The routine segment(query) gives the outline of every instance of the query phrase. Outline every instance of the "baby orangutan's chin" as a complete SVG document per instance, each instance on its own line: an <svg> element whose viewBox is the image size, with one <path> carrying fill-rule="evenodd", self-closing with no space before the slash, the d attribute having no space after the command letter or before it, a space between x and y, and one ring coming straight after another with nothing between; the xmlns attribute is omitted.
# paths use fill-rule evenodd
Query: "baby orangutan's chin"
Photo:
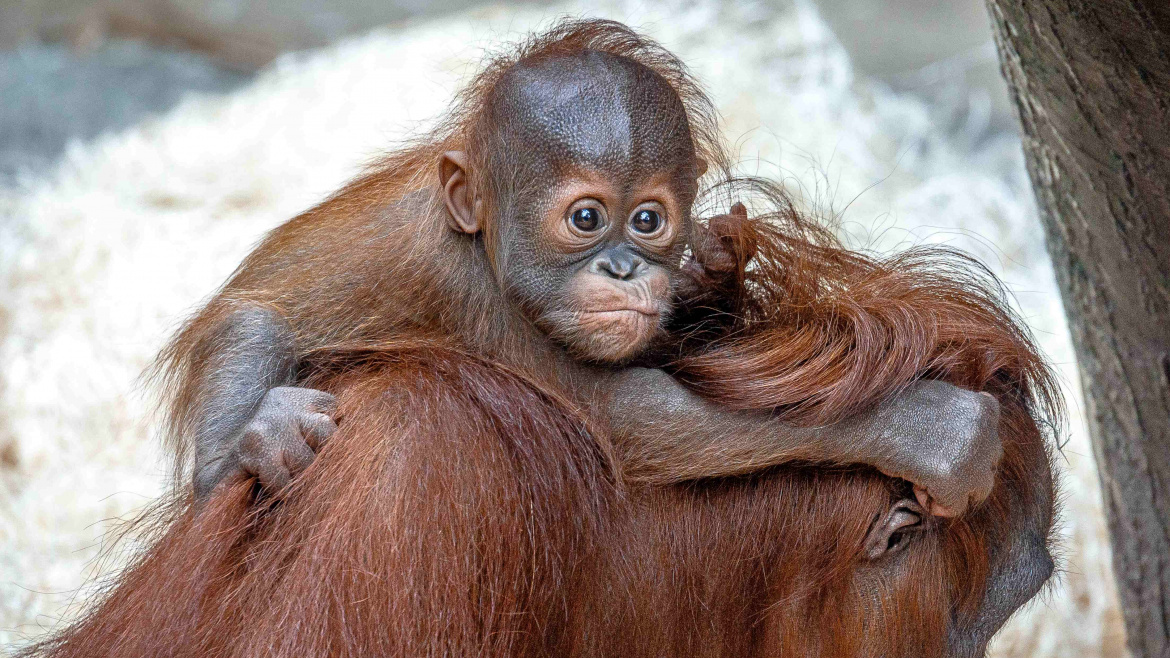
<svg viewBox="0 0 1170 658"><path fill-rule="evenodd" d="M587 272L573 277L554 303L544 306L535 318L536 325L577 360L602 364L615 365L627 362L643 354L662 332L671 311L671 282L668 274L657 267L631 280L620 280Z"/></svg>
<svg viewBox="0 0 1170 658"><path fill-rule="evenodd" d="M660 333L670 309L668 301L670 286L669 277L657 272L631 281L616 282L604 277L586 275L577 279L569 292L565 307L548 318L551 332L573 355L582 360L603 363L616 364L631 360L645 351Z"/></svg>
<svg viewBox="0 0 1170 658"><path fill-rule="evenodd" d="M620 363L636 357L646 349L661 329L660 315L657 311L649 313L633 309L614 309L614 310L580 311L574 312L575 328L570 338L571 349L585 360L606 363Z"/></svg>

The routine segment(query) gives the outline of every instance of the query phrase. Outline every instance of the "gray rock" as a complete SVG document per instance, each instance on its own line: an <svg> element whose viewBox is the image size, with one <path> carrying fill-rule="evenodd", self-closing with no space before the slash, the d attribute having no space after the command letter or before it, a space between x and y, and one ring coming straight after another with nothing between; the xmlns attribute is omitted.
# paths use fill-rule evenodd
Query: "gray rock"
<svg viewBox="0 0 1170 658"><path fill-rule="evenodd" d="M12 184L22 176L33 175L52 165L72 140L91 140L104 132L122 130L153 114L166 111L191 93L225 93L250 81L251 74L220 67L201 55L160 49L132 41L109 41L90 53L78 55L59 45L27 45L12 51L0 52L0 184Z"/></svg>

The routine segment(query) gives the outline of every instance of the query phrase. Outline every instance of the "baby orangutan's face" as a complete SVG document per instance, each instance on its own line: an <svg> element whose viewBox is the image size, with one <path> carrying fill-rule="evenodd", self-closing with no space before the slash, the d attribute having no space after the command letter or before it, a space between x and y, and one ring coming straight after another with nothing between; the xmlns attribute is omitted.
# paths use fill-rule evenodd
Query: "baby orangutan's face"
<svg viewBox="0 0 1170 658"><path fill-rule="evenodd" d="M696 178L705 166L696 157L685 107L671 85L657 73L623 58L596 52L513 67L498 83L487 103L498 121L490 144L492 171L479 172L495 196L495 216L482 218L495 227L492 259L508 300L575 357L592 362L622 363L645 351L665 324L684 249L690 237L690 207L696 195ZM447 158L443 180L452 216L473 217L478 207L461 181L476 179L475 172L458 173L461 165ZM476 216L456 228L474 233L480 226Z"/></svg>

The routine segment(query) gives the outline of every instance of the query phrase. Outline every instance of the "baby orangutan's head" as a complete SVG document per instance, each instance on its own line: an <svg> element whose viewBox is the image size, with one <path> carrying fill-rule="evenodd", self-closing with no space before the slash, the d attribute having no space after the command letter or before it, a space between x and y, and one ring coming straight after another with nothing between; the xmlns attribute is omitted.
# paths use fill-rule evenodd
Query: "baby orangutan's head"
<svg viewBox="0 0 1170 658"><path fill-rule="evenodd" d="M690 237L690 210L696 194L696 178L705 166L697 159L684 105L668 81L649 68L624 57L593 51L519 63L505 74L487 100L488 110L497 120L492 170L483 174L494 199L494 217L486 218L496 234L489 243L498 277L509 298L527 317L579 359L617 364L639 355L661 331L671 312L670 303L683 252ZM456 230L478 231L482 224L483 205L465 182L473 178L465 153L446 153L441 166L446 201Z"/></svg>

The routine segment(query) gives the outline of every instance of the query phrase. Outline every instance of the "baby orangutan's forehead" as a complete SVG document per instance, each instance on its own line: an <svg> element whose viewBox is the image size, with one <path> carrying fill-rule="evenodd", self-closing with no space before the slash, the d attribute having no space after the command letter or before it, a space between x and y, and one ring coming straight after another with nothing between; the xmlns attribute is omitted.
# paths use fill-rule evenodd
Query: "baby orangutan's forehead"
<svg viewBox="0 0 1170 658"><path fill-rule="evenodd" d="M506 140L555 166L572 165L628 174L677 166L693 158L693 145L683 104L670 84L653 70L627 59L598 52L587 53L516 66L504 76L493 95Z"/></svg>

